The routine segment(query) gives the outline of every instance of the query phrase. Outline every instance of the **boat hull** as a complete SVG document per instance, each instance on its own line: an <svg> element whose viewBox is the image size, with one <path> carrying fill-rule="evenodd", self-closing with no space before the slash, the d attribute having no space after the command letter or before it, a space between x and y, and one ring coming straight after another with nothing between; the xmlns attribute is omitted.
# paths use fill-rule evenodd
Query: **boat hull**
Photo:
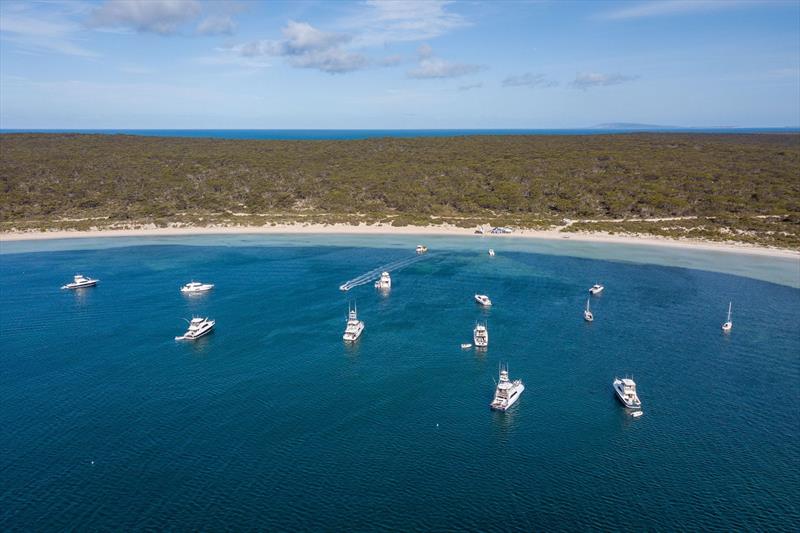
<svg viewBox="0 0 800 533"><path fill-rule="evenodd" d="M85 288L92 287L96 286L98 282L97 280L86 283L76 284L72 283L68 284L62 287L62 289L73 290Z"/></svg>
<svg viewBox="0 0 800 533"><path fill-rule="evenodd" d="M496 403L493 401L490 405L490 409L497 411L505 412L513 406L517 402L525 388L523 384L520 384L515 391L510 397L507 403Z"/></svg>
<svg viewBox="0 0 800 533"><path fill-rule="evenodd" d="M189 340L191 341L196 340L205 336L212 332L214 329L213 325L210 327L195 334L190 336L185 335L177 337L175 337L175 340Z"/></svg>

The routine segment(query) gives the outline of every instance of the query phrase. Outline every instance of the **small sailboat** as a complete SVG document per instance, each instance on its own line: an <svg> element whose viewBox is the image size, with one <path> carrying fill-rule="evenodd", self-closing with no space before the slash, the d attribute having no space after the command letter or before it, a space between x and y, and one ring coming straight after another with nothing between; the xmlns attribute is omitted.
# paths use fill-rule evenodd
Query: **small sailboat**
<svg viewBox="0 0 800 533"><path fill-rule="evenodd" d="M729 332L732 330L732 326L731 313L732 302L729 302L729 307L727 315L727 319L726 321L722 326L723 333L724 332Z"/></svg>
<svg viewBox="0 0 800 533"><path fill-rule="evenodd" d="M588 322L592 322L594 319L593 314L590 309L590 299L587 298L586 308L583 313L584 319Z"/></svg>

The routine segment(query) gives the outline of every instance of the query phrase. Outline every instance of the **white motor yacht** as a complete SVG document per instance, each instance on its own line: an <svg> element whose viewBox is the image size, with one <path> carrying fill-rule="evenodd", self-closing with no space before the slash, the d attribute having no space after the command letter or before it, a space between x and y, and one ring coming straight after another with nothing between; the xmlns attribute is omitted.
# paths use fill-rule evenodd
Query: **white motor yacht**
<svg viewBox="0 0 800 533"><path fill-rule="evenodd" d="M587 303L586 308L583 313L584 319L588 322L592 322L594 318L592 313L590 309L590 301L587 297Z"/></svg>
<svg viewBox="0 0 800 533"><path fill-rule="evenodd" d="M490 255L488 256L494 257L495 255L495 251L493 249L489 249L488 253Z"/></svg>
<svg viewBox="0 0 800 533"><path fill-rule="evenodd" d="M96 285L99 280L97 279L88 278L80 274L76 274L73 279L73 282L67 284L61 287L61 289L79 289L83 288L92 287Z"/></svg>
<svg viewBox="0 0 800 533"><path fill-rule="evenodd" d="M492 302L491 301L487 295L475 294L474 297L477 303L483 306L487 307L492 306Z"/></svg>
<svg viewBox="0 0 800 533"><path fill-rule="evenodd" d="M494 410L505 411L513 405L519 398L525 387L521 380L510 381L508 375L508 368L501 368L499 374L499 381L497 384L494 398L489 407Z"/></svg>
<svg viewBox="0 0 800 533"><path fill-rule="evenodd" d="M380 279L376 281L374 285L376 289L385 290L391 290L391 278L389 272L382 272Z"/></svg>
<svg viewBox="0 0 800 533"><path fill-rule="evenodd" d="M195 317L189 322L189 326L184 335L175 337L175 340L195 340L209 333L214 329L215 321L208 318L199 318Z"/></svg>
<svg viewBox="0 0 800 533"><path fill-rule="evenodd" d="M204 292L209 291L214 288L214 284L191 281L191 282L181 287L181 292L188 293L193 293Z"/></svg>
<svg viewBox="0 0 800 533"><path fill-rule="evenodd" d="M600 293L604 290L604 286L599 284L595 284L589 289L589 293L593 295L596 295Z"/></svg>
<svg viewBox="0 0 800 533"><path fill-rule="evenodd" d="M423 254L427 252L428 251L428 247L420 244L421 245L417 245L416 249L416 253L419 254Z"/></svg>
<svg viewBox="0 0 800 533"><path fill-rule="evenodd" d="M489 338L487 326L485 324L477 323L474 329L473 336L474 343L475 347L480 348L484 348L488 347Z"/></svg>
<svg viewBox="0 0 800 533"><path fill-rule="evenodd" d="M343 340L347 342L354 342L359 338L363 331L365 326L363 321L358 320L357 315L357 307L349 308L348 318L345 331L343 335Z"/></svg>
<svg viewBox="0 0 800 533"><path fill-rule="evenodd" d="M633 408L637 409L641 408L641 402L637 394L636 385L633 379L627 378L615 378L613 382L613 386L617 397L622 404L627 408Z"/></svg>
<svg viewBox="0 0 800 533"><path fill-rule="evenodd" d="M723 333L724 332L729 332L732 330L732 326L731 313L732 302L729 302L729 307L726 321L722 326Z"/></svg>

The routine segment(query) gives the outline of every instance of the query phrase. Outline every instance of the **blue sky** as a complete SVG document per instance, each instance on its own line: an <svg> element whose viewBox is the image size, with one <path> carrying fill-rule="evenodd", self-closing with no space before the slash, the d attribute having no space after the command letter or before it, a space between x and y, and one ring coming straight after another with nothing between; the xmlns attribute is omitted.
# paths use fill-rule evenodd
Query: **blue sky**
<svg viewBox="0 0 800 533"><path fill-rule="evenodd" d="M627 122L700 127L800 127L800 1L690 0L600 2L513 1L364 1L234 2L181 0L25 1L0 1L0 128L354 128L571 128L614 122Z"/></svg>

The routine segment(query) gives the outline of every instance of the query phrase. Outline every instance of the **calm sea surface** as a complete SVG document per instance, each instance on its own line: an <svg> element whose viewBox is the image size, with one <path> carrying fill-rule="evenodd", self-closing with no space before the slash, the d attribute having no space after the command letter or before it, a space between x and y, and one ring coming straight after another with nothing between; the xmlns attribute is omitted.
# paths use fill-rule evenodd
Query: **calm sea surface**
<svg viewBox="0 0 800 533"><path fill-rule="evenodd" d="M393 274L393 291L382 297L368 284L340 293L339 284L388 263L413 257L413 237L401 245L360 247L357 240L293 237L282 239L239 236L233 240L202 238L134 246L110 239L83 247L77 239L68 250L43 242L26 249L3 244L0 275L0 529L24 531L62 529L159 529L442 530L733 529L792 530L800 521L800 289L723 273L612 259L615 248L607 246L605 260L527 251L508 241L491 241L498 255L489 259L486 242L476 239L454 246L429 238L430 254ZM527 384L521 400L506 414L488 410L500 361ZM615 376L632 375L638 384L645 416L632 420L614 399L610 384ZM217 319L217 331L194 344L173 341L193 314ZM355 302L367 328L356 346L347 348L341 340L348 303ZM487 353L459 349L477 320L488 320L491 342ZM99 287L75 292L58 290L77 271L100 278ZM218 284L210 294L186 298L177 289L192 278ZM606 291L592 300L595 323L581 320L589 285L604 282ZM733 300L734 331L728 336L720 331L729 300ZM474 292L488 293L496 305L488 312L473 304Z"/></svg>
<svg viewBox="0 0 800 533"><path fill-rule="evenodd" d="M359 129L298 129L280 130L258 129L84 129L35 129L31 130L1 129L0 134L13 133L73 133L96 134L118 134L169 137L194 137L236 139L307 140L339 140L384 137L443 137L473 135L585 135L608 134L626 134L642 132L688 133L798 133L798 128L655 128L638 130L609 128L555 129Z"/></svg>

